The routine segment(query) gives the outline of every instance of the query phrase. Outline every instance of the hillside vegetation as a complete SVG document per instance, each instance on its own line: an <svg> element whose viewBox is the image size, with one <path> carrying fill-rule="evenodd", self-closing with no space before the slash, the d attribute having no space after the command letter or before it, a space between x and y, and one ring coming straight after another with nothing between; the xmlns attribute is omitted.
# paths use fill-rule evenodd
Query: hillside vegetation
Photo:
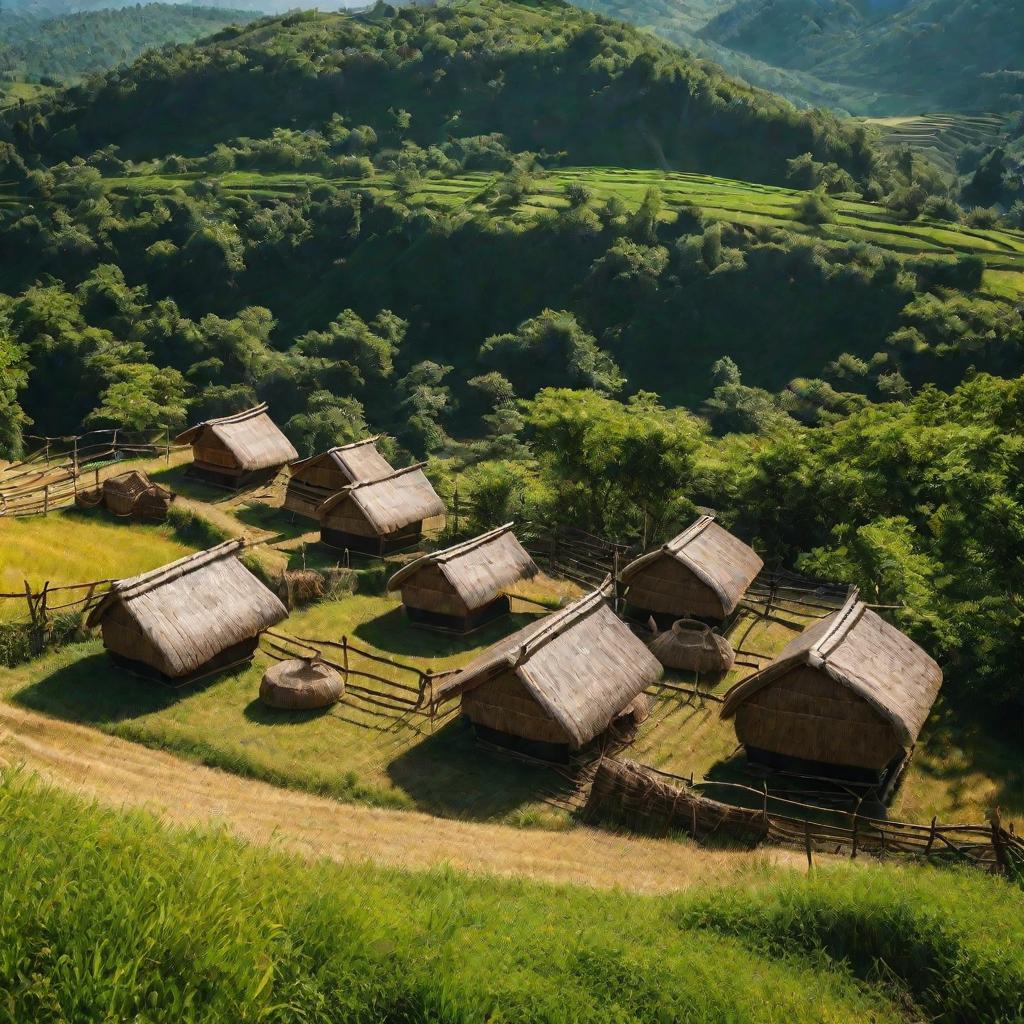
<svg viewBox="0 0 1024 1024"><path fill-rule="evenodd" d="M251 20L256 16L244 11L159 3L150 3L117 10L106 10L46 19L21 15L5 10L0 16L0 76L9 79L63 81L105 71L113 66L133 60L144 51L171 43L187 42L215 32L227 25Z"/></svg>
<svg viewBox="0 0 1024 1024"><path fill-rule="evenodd" d="M183 1022L322 1020L352 1022L506 1020L623 1024L669 1020L787 1022L1012 1020L1024 1000L1024 968L1020 954L1019 891L993 880L925 870L827 869L808 881L798 876L751 878L752 885L694 896L649 898L463 876L450 872L409 874L363 866L302 865L212 834L168 832L141 815L121 817L33 787L8 772L0 786L0 853L7 868L0 906L5 955L0 964L5 1019L138 1019Z"/></svg>

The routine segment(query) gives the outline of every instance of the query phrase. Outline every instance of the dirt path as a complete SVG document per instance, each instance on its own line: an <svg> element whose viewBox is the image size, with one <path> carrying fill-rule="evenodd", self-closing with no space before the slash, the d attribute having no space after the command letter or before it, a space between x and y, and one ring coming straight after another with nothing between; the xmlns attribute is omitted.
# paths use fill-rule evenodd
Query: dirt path
<svg viewBox="0 0 1024 1024"><path fill-rule="evenodd" d="M801 858L785 851L743 852L704 851L678 842L621 836L582 827L559 833L442 819L416 812L378 810L278 788L202 766L80 726L0 703L0 764L22 764L55 785L115 807L146 808L179 825L223 825L239 837L310 857L325 857L341 861L369 861L406 868L425 868L446 864L477 873L526 876L553 882L572 882L606 888L617 886L645 892L663 892L694 885L722 884L767 866L798 868Z"/></svg>

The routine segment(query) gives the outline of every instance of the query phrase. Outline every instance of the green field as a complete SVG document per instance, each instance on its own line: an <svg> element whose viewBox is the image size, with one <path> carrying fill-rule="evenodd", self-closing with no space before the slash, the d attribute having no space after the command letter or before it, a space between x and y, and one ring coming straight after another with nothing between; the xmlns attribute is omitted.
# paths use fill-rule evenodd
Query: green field
<svg viewBox="0 0 1024 1024"><path fill-rule="evenodd" d="M884 207L861 200L835 199L836 223L810 227L797 219L797 207L806 192L703 175L607 168L567 168L538 175L532 191L515 207L494 206L496 177L482 172L468 173L449 178L426 178L405 200L409 205L441 210L486 214L498 224L528 223L569 205L564 190L571 182L586 185L598 203L616 195L631 209L637 208L649 188L657 188L663 196L662 220L671 220L680 210L697 209L707 218L750 228L773 227L839 241L857 240L902 254L978 254L984 259L990 275L999 275L985 285L991 297L1024 294L1024 233L998 229L975 229L924 219L908 222L897 219ZM238 171L216 176L224 192L263 198L288 195L321 185L346 190L366 191L387 198L398 194L389 175L381 174L365 180L326 179L311 173L270 173ZM157 194L182 187L201 175L144 175L106 180L107 187L115 192Z"/></svg>
<svg viewBox="0 0 1024 1024"><path fill-rule="evenodd" d="M957 156L966 147L989 147L997 145L1006 128L1007 117L996 114L981 114L933 113L919 116L864 118L864 123L871 125L880 132L884 145L889 148L905 146L926 156L949 174L955 174Z"/></svg>
<svg viewBox="0 0 1024 1024"><path fill-rule="evenodd" d="M156 1022L408 1022L531 1021L540 1024L641 1024L672 1021L800 1024L807 1022L1011 1021L1024 1003L1024 966L1019 889L979 874L858 866L820 867L812 877L760 869L738 884L657 898L461 875L451 871L408 873L362 865L305 864L213 834L162 829L145 815L99 810L6 773L0 780L0 855L7 868L0 898L2 1020L132 1020Z"/></svg>
<svg viewBox="0 0 1024 1024"><path fill-rule="evenodd" d="M258 700L259 682L270 655L261 653L250 667L176 690L131 676L108 662L99 639L65 648L13 669L0 669L0 696L24 706L248 776L370 805L421 810L443 816L559 829L571 827L582 797L575 784L550 771L500 757L478 746L456 703L435 720L407 710L383 708L354 693L333 708L315 714L270 712ZM939 702L891 809L893 816L907 820L980 821L998 804L1009 819L1024 817L1024 775L1013 752ZM105 516L72 511L20 520L0 520L0 538L7 537L5 578L77 582L102 573L117 576L154 566L189 550L164 527L127 527ZM397 595L380 590L390 568L366 560L360 564L363 592L294 611L279 630L292 636L339 641L343 635L368 652L435 673L464 664L478 651L543 612L534 605L517 601L514 615L462 640L415 629L404 618ZM682 776L761 785L746 772L731 723L719 720L717 702L695 700L664 686L651 690L653 709L626 756ZM256 550L267 568L335 565L338 555L318 544L316 533L277 509L280 486L256 500L239 495L208 502L209 488L189 482L174 468L154 475L191 495L190 502L225 532L277 539ZM791 629L744 614L730 633L736 645L769 659L794 635ZM520 591L528 598L555 601L572 593L572 587L543 577ZM419 680L404 668L357 662L351 664L410 686ZM751 668L739 665L723 679L700 684L719 696ZM22 603L11 600L12 614L24 615ZM693 680L670 673L669 680L691 684Z"/></svg>

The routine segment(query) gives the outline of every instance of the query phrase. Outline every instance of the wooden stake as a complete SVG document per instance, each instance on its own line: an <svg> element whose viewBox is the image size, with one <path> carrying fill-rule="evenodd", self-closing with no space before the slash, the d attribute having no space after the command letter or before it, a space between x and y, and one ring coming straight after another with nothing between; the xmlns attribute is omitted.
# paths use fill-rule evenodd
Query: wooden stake
<svg viewBox="0 0 1024 1024"><path fill-rule="evenodd" d="M805 819L804 826L805 849L808 865L808 871L813 871L814 866L813 861L813 850L810 829L810 821Z"/></svg>

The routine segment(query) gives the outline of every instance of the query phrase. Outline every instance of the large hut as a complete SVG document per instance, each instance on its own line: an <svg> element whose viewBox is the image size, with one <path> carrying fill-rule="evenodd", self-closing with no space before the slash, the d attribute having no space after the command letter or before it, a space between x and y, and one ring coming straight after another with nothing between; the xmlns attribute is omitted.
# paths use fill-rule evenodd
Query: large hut
<svg viewBox="0 0 1024 1024"><path fill-rule="evenodd" d="M236 489L272 479L282 467L298 458L297 451L269 416L267 404L261 404L243 412L202 422L179 434L175 441L192 445L194 460L189 472L212 483Z"/></svg>
<svg viewBox="0 0 1024 1024"><path fill-rule="evenodd" d="M646 647L613 612L603 591L598 589L560 610L529 625L490 647L458 672L434 685L434 704L458 697L479 738L544 760L565 761L572 752L584 747L618 721L629 716L644 717L647 705L643 691L661 676L662 667Z"/></svg>
<svg viewBox="0 0 1024 1024"><path fill-rule="evenodd" d="M324 501L316 511L321 527L321 540L328 546L380 555L412 546L422 540L424 520L443 515L446 508L423 472L422 463L394 471L380 479L352 484Z"/></svg>
<svg viewBox="0 0 1024 1024"><path fill-rule="evenodd" d="M389 591L401 591L403 604L410 622L419 626L462 633L469 632L508 612L511 604L505 590L518 581L536 575L539 569L512 531L512 524L508 523L494 530L446 549L421 556L403 567L388 582Z"/></svg>
<svg viewBox="0 0 1024 1024"><path fill-rule="evenodd" d="M245 542L233 539L138 576L117 581L89 616L88 626L102 626L103 643L115 662L142 674L181 684L251 659L263 631L288 617L284 606L237 558Z"/></svg>
<svg viewBox="0 0 1024 1024"><path fill-rule="evenodd" d="M943 676L936 662L915 643L852 595L840 610L819 621L788 644L768 666L736 685L727 695L720 714L726 719L734 716L736 732L751 762L804 774L875 783L902 764L913 747L939 691Z"/></svg>
<svg viewBox="0 0 1024 1024"><path fill-rule="evenodd" d="M335 448L292 464L285 497L284 507L303 516L315 519L317 509L326 499L352 484L380 479L394 473L394 469L376 448L377 437L373 437Z"/></svg>
<svg viewBox="0 0 1024 1024"><path fill-rule="evenodd" d="M658 549L636 559L620 571L619 579L626 587L627 612L630 616L642 619L653 617L660 628L667 628L675 620L688 618L719 623L730 616L763 566L763 561L754 550L717 524L711 515L703 515L683 532Z"/></svg>

